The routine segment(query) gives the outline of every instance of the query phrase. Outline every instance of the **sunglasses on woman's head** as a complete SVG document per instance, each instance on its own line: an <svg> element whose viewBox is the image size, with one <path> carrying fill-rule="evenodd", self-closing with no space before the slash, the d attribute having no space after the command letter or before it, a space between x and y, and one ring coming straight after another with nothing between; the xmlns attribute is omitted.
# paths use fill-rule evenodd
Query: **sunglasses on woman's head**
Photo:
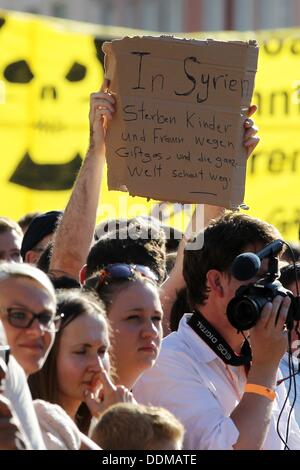
<svg viewBox="0 0 300 470"><path fill-rule="evenodd" d="M97 275L92 277L87 280L85 285L88 287L91 287L96 290L102 287L102 285L107 283L111 280L129 280L134 278L135 273L139 273L143 277L147 278L156 283L158 279L148 266L119 263L111 264L100 271Z"/></svg>

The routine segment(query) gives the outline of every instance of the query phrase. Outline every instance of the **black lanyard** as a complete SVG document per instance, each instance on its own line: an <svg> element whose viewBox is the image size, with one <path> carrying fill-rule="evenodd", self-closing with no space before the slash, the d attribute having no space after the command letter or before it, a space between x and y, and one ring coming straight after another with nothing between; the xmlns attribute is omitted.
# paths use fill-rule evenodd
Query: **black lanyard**
<svg viewBox="0 0 300 470"><path fill-rule="evenodd" d="M195 311L187 323L195 332L216 354L226 364L234 366L250 366L252 358L251 349L250 344L246 338L244 342L241 351L241 355L237 355L223 338L204 317L199 311Z"/></svg>

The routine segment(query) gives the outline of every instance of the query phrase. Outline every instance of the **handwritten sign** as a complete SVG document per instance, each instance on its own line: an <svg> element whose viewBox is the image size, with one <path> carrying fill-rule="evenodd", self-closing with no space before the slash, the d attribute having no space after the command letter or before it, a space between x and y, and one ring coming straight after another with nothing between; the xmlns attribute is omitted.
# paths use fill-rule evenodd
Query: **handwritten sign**
<svg viewBox="0 0 300 470"><path fill-rule="evenodd" d="M233 42L184 40L165 37L134 37L104 43L106 76L110 81L110 91L116 96L116 113L108 128L106 145L109 189L128 191L132 195L144 196L160 200L214 204L230 208L236 207L243 202L245 183L246 157L243 145L243 124L252 97L258 54L257 42Z"/></svg>

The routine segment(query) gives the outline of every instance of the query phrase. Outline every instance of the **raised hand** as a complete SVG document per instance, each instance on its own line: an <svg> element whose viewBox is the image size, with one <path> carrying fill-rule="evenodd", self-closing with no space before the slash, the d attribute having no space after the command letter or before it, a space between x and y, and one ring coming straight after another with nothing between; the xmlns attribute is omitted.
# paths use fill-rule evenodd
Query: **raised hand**
<svg viewBox="0 0 300 470"><path fill-rule="evenodd" d="M90 147L102 148L104 144L107 126L107 121L112 119L112 116L115 110L114 108L115 100L113 96L107 91L109 84L109 80L105 79L99 92L93 93L90 96L90 110L89 114L90 130Z"/></svg>
<svg viewBox="0 0 300 470"><path fill-rule="evenodd" d="M244 133L244 145L247 151L247 158L249 157L255 148L258 144L260 140L259 136L256 135L258 131L258 129L255 125L253 120L249 118L257 111L257 105L253 105L249 107L248 112L248 118L245 120L244 125L245 132Z"/></svg>
<svg viewBox="0 0 300 470"><path fill-rule="evenodd" d="M259 319L256 325L251 331L251 345L253 360L253 365L259 365L260 369L267 368L268 370L273 363L276 369L282 357L287 349L288 343L288 334L285 325L288 311L290 306L291 300L288 296L284 297L278 295L270 302L266 303L262 311Z"/></svg>
<svg viewBox="0 0 300 470"><path fill-rule="evenodd" d="M91 412L93 416L98 417L109 407L114 404L121 402L126 403L136 403L136 402L132 394L125 386L119 385L118 386L113 383L104 367L100 358L99 359L100 371L95 375L91 389L87 389L85 392L85 396L84 400ZM101 387L99 393L97 393L97 388L99 391L99 386Z"/></svg>

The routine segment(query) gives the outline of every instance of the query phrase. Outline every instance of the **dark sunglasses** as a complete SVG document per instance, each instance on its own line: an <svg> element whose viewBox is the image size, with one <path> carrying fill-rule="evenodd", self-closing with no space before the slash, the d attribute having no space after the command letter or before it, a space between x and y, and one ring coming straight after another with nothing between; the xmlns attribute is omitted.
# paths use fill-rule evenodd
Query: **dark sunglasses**
<svg viewBox="0 0 300 470"><path fill-rule="evenodd" d="M107 283L111 280L129 280L134 278L135 273L138 273L157 284L158 279L148 266L119 263L114 264L110 264L100 271L97 275L90 278L86 280L85 286L98 290L103 284Z"/></svg>
<svg viewBox="0 0 300 470"><path fill-rule="evenodd" d="M25 329L30 328L34 321L37 320L39 323L41 328L46 331L50 331L54 332L59 330L63 314L54 317L50 312L43 312L36 314L30 311L23 308L17 307L7 308L7 317L8 323L12 326L16 328Z"/></svg>

